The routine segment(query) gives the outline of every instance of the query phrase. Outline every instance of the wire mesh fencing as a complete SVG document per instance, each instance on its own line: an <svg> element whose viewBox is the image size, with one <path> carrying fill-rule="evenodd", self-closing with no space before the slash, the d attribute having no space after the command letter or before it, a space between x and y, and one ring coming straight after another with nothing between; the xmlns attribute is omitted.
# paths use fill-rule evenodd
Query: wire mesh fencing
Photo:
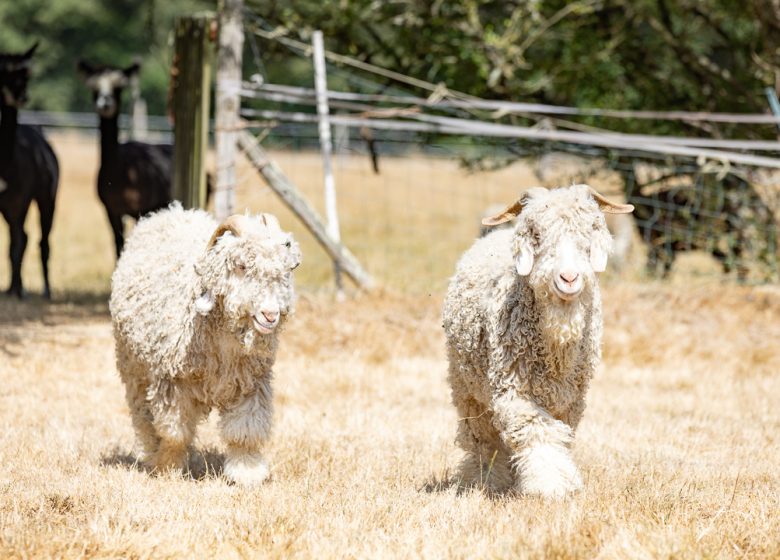
<svg viewBox="0 0 780 560"><path fill-rule="evenodd" d="M335 168L342 239L375 276L390 286L419 291L441 290L461 253L480 233L479 221L488 208L511 202L525 189L538 185L550 187L586 182L608 196L635 204L634 215L609 221L616 243L611 272L642 278L726 278L739 282L761 283L778 281L777 221L780 215L780 159L774 157L780 148L776 138L741 139L620 134L567 119L583 117L674 120L687 122L744 123L769 128L778 125L778 118L768 114L747 115L688 111L637 111L568 107L481 99L327 50L328 73L335 87L328 91L337 155ZM242 113L267 148L285 161L283 167L317 205L322 200L314 90L300 85L270 84L258 40L282 47L299 71L309 63L312 47L297 38L294 30L276 28L248 10L244 16L255 72L242 83ZM327 263L316 265L316 280L326 284L330 269Z"/></svg>

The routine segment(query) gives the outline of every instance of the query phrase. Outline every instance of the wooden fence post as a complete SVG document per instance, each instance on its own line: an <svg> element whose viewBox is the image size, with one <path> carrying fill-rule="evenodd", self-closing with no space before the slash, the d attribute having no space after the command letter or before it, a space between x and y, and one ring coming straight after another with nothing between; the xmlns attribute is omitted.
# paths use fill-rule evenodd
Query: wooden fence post
<svg viewBox="0 0 780 560"><path fill-rule="evenodd" d="M234 212L236 175L235 169L237 132L239 128L242 53L244 40L242 18L243 0L219 0L219 46L217 59L215 109L215 139L217 156L216 169L216 186L214 194L214 212L218 220L223 220Z"/></svg>
<svg viewBox="0 0 780 560"><path fill-rule="evenodd" d="M313 56L315 75L315 84L319 125L318 129L323 163L324 194L328 234L333 241L340 242L340 233L334 176L332 169L332 142L327 93L327 81L322 30L316 30L313 34ZM340 264L336 259L334 263L334 274L337 293L341 293L343 289Z"/></svg>
<svg viewBox="0 0 780 560"><path fill-rule="evenodd" d="M244 153L266 182L303 223L343 272L347 274L360 287L366 290L372 289L375 284L373 278L365 271L352 253L339 241L333 239L328 232L327 228L314 208L310 205L297 187L267 155L265 151L248 131L242 129L237 136L238 146Z"/></svg>
<svg viewBox="0 0 780 560"><path fill-rule="evenodd" d="M211 12L176 18L175 25L175 39L174 70L172 77L175 81L173 99L174 133L174 153L173 196L186 208L205 207L206 197L205 153L207 148L210 98L212 40L214 32L215 18Z"/></svg>
<svg viewBox="0 0 780 560"><path fill-rule="evenodd" d="M148 123L147 108L145 100L141 96L138 73L132 75L131 82L131 139L145 141L148 135Z"/></svg>

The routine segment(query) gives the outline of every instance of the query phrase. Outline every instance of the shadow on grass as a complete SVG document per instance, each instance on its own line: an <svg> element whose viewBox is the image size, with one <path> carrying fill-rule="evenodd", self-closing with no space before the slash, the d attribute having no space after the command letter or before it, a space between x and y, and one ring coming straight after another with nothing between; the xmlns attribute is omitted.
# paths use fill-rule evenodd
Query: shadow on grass
<svg viewBox="0 0 780 560"><path fill-rule="evenodd" d="M440 493L449 491L450 489L454 487L458 488L458 494L462 493L460 487L459 489L460 482L458 478L450 474L448 470L444 470L446 471L440 475L431 475L418 490L428 493Z"/></svg>
<svg viewBox="0 0 780 560"><path fill-rule="evenodd" d="M187 467L183 474L185 478L195 481L210 479L220 477L224 469L224 455L212 448L200 449L190 448L188 455ZM135 454L123 450L117 447L110 452L102 456L100 462L101 466L122 468L155 475L157 472L143 464Z"/></svg>
<svg viewBox="0 0 780 560"><path fill-rule="evenodd" d="M474 492L478 492L484 495L488 500L499 500L512 495L513 491L510 489L497 489L486 483L477 481L469 483L463 481L455 475L450 474L449 471L445 471L441 476L433 475L427 479L423 485L417 490L431 494L447 492L454 488L456 496L461 496L468 493Z"/></svg>
<svg viewBox="0 0 780 560"><path fill-rule="evenodd" d="M47 300L41 295L36 293L28 294L22 299L4 293L0 294L0 326L15 326L30 322L54 325L71 322L109 317L108 306L109 293L104 291L97 292L93 291L65 290L54 294L52 300Z"/></svg>

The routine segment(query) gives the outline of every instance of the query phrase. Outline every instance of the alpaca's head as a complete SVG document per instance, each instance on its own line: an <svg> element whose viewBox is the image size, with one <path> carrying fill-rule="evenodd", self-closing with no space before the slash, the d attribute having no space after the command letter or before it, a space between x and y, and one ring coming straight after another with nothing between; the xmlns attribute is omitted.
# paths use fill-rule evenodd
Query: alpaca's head
<svg viewBox="0 0 780 560"><path fill-rule="evenodd" d="M38 45L36 42L27 52L20 54L0 54L0 103L10 107L20 108L27 101L27 87L30 75L30 68L33 55Z"/></svg>
<svg viewBox="0 0 780 560"><path fill-rule="evenodd" d="M531 189L504 211L482 221L486 225L495 225L517 218L512 248L517 273L528 278L528 282L538 296L563 304L574 301L594 285L597 273L605 270L611 246L611 238L605 222L604 213L627 213L633 210L632 205L611 203L587 185L574 186L549 190L541 187Z"/></svg>
<svg viewBox="0 0 780 560"><path fill-rule="evenodd" d="M198 312L204 315L220 313L222 323L235 334L246 348L250 348L256 336L271 335L291 311L294 303L293 271L301 262L300 249L291 234L282 230L277 219L272 214L261 214L257 216L237 215L231 216L217 228L197 265L196 270L201 279L201 290L194 304Z"/></svg>
<svg viewBox="0 0 780 560"><path fill-rule="evenodd" d="M78 62L78 71L86 85L92 91L96 111L102 118L112 118L118 113L122 90L129 85L131 78L139 72L140 65L135 63L123 69L101 65L92 65L83 60Z"/></svg>

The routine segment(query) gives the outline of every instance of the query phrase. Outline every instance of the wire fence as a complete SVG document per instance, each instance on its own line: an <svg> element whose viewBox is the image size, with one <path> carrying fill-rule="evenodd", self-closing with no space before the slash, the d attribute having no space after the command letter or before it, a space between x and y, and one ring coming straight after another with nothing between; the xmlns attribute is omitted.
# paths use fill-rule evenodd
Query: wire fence
<svg viewBox="0 0 780 560"><path fill-rule="evenodd" d="M779 116L705 113L694 111L631 111L581 108L483 100L326 50L328 69L346 89L328 91L336 148L343 162L336 175L347 173L344 161L362 161L374 174L355 190L346 176L337 181L341 222L355 231L341 237L364 260L379 252L398 251L404 259L428 262L445 254L450 265L478 233L478 220L489 206L510 201L526 188L539 184L554 186L585 181L637 207L628 224L611 224L617 245L627 251L614 261L642 276L667 277L678 268L679 256L694 256L707 265L691 269L710 276L724 274L739 282L773 282L778 280L777 222L780 212L780 141L624 134L560 119L572 116L741 123L774 127L780 123ZM242 84L242 116L258 131L265 146L312 153L318 149L314 90L304 87L267 83L256 38L281 44L295 57L311 57L311 47L288 30L275 29L249 12L247 27L257 72ZM443 272L433 267L422 285L441 282ZM307 188L315 201L320 196L313 184ZM380 228L384 235L360 235ZM402 265L390 257L388 266ZM422 238L437 249L425 248ZM452 240L446 249L440 239Z"/></svg>
<svg viewBox="0 0 780 560"><path fill-rule="evenodd" d="M384 286L419 293L441 293L461 252L480 234L479 219L491 208L511 202L525 189L541 184L549 187L586 182L611 197L630 201L636 208L633 216L609 223L617 242L612 273L673 278L693 274L715 277L724 275L741 282L774 282L778 280L777 220L780 216L780 142L773 140L665 137L620 134L559 119L579 113L597 117L597 110L487 101L414 79L397 81L396 74L328 52L328 72L346 87L329 91L335 157L334 165L342 241ZM263 30L256 18L248 18L248 43L256 72L242 83L242 114L267 150L313 205L323 213L322 167L313 89L266 83L263 61L254 33L262 40L284 40L292 56L310 56L307 44ZM298 274L301 282L314 288L331 284L332 262L245 161L238 172L238 208L278 212L304 245L306 264ZM778 119L769 115L716 115L694 112L632 112L599 110L604 117L636 118L723 119L774 127ZM98 121L94 114L61 114L24 112L21 121L49 128L94 130ZM147 124L151 141L170 141L171 129L166 117L149 116ZM122 118L119 126L129 131L131 120ZM424 89L426 98L410 88Z"/></svg>

